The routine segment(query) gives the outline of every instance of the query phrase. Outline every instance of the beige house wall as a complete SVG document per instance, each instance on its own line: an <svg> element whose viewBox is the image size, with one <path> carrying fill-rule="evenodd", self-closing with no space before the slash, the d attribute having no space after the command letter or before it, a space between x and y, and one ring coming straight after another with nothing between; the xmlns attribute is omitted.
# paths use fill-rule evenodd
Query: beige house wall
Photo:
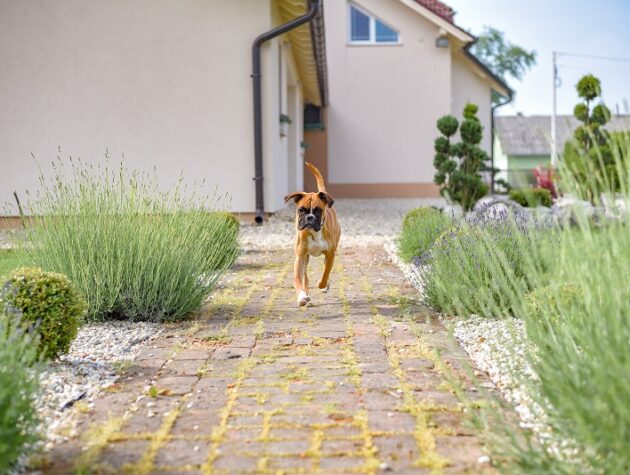
<svg viewBox="0 0 630 475"><path fill-rule="evenodd" d="M486 131L482 145L490 153L490 103L491 85L489 79L478 75L474 66L466 63L459 50L461 43L451 36L451 48L437 48L434 40L445 32L416 11L419 5L398 0L333 0L325 4L330 87L330 105L328 109L328 163L330 188L342 196L364 197L399 196L435 196L438 190L433 184L434 168L433 161L437 119L446 114L454 114L459 117L466 102L479 104L479 116ZM353 3L398 31L401 44L354 45L349 42L349 3Z"/></svg>
<svg viewBox="0 0 630 475"><path fill-rule="evenodd" d="M333 183L431 183L433 178L433 146L435 122L441 115L451 111L451 54L449 49L436 48L435 41L439 28L397 0L358 0L356 4L397 30L402 44L390 45L349 45L349 10L347 1L337 0L325 4L330 87L329 126L329 181Z"/></svg>
<svg viewBox="0 0 630 475"><path fill-rule="evenodd" d="M487 79L480 76L470 67L470 61L460 54L454 54L452 65L452 106L451 113L461 121L463 109L467 103L475 103L479 108L477 114L483 127L483 137L481 145L489 155L491 152L491 88Z"/></svg>
<svg viewBox="0 0 630 475"><path fill-rule="evenodd" d="M27 189L35 190L38 183L38 164L46 171L61 146L61 157L71 155L93 163L103 163L106 149L114 162L124 154L128 168L156 171L162 185L168 186L182 174L187 182L206 180L208 189L230 194L232 211L254 211L254 181L251 64L251 45L254 37L278 23L271 0L135 0L131 2L76 0L0 0L0 111L0 204L11 200L14 189L23 197ZM280 102L279 75L288 75L290 50L281 56L282 38L263 46L263 114L265 145L265 192L267 212L277 210L288 187L289 140L280 137L279 124ZM301 92L298 85L293 90L293 108L301 110ZM293 158L300 140L297 135L293 140ZM286 96L282 107L289 107Z"/></svg>

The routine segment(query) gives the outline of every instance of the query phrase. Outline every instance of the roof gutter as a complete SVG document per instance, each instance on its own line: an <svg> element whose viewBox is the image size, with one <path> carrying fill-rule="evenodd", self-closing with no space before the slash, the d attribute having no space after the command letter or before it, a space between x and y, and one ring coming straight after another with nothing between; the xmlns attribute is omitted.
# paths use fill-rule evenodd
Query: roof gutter
<svg viewBox="0 0 630 475"><path fill-rule="evenodd" d="M255 222L260 225L263 223L264 217L263 167L263 148L262 125L262 90L261 86L262 82L261 67L261 46L266 42L278 36L313 20L321 8L321 0L309 0L309 8L307 13L260 35L254 41L252 47L252 65L254 120L255 172L255 189L256 201Z"/></svg>

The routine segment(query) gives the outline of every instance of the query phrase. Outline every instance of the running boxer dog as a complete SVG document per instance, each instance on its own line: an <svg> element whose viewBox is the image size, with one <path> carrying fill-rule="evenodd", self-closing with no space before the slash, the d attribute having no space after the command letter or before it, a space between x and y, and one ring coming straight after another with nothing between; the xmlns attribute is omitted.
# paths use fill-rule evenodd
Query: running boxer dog
<svg viewBox="0 0 630 475"><path fill-rule="evenodd" d="M309 283L307 275L307 268L310 256L316 257L323 254L325 259L323 273L317 285L325 293L329 287L329 279L341 233L340 225L337 220L336 212L333 208L334 200L331 195L327 193L322 175L316 167L306 161L306 166L316 178L318 191L310 193L304 192L293 192L285 197L285 203L293 200L296 204L296 230L295 249L294 282L298 306L308 305L311 300L309 292Z"/></svg>

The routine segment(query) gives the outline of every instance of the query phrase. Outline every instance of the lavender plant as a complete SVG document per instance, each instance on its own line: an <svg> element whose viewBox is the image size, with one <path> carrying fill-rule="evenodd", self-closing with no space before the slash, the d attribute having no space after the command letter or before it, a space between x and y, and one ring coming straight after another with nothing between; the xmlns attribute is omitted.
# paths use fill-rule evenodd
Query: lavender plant
<svg viewBox="0 0 630 475"><path fill-rule="evenodd" d="M188 188L180 181L165 191L160 188L154 175L127 170L122 164L116 169L109 166L93 167L72 160L69 167L64 161L58 161L55 168L56 174L51 182L41 179L41 189L37 195L30 198L28 207L34 218L28 232L26 249L34 263L44 269L65 274L72 280L88 303L87 318L91 320L117 319L163 321L177 319L199 309L215 287L218 280L233 262L238 251L238 227L231 218L214 210L221 204L219 198L201 193L199 188Z"/></svg>

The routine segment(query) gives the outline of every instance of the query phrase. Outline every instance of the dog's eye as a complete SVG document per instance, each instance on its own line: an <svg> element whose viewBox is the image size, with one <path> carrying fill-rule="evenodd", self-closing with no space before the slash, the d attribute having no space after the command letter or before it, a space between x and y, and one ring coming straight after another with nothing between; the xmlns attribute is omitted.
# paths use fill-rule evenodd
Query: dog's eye
<svg viewBox="0 0 630 475"><path fill-rule="evenodd" d="M322 213L322 209L320 208L315 208L314 211L315 214L318 215Z"/></svg>
<svg viewBox="0 0 630 475"><path fill-rule="evenodd" d="M302 214L306 212L306 208L301 207L300 209L299 207L299 213L301 213Z"/></svg>

